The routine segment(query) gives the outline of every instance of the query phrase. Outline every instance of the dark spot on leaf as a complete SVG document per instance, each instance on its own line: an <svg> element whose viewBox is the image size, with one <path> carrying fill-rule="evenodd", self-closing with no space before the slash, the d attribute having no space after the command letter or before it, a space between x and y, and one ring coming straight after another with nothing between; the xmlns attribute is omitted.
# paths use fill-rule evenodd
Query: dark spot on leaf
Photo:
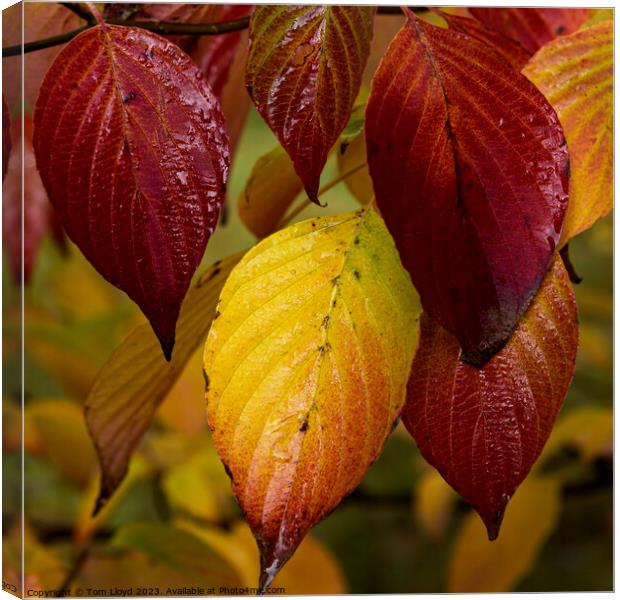
<svg viewBox="0 0 620 600"><path fill-rule="evenodd" d="M145 51L143 54L144 56L147 60L152 60L153 56L153 53L151 49L150 48L146 50Z"/></svg>
<svg viewBox="0 0 620 600"><path fill-rule="evenodd" d="M205 391L208 391L210 383L210 380L206 370L203 369L202 371L205 383Z"/></svg>
<svg viewBox="0 0 620 600"><path fill-rule="evenodd" d="M341 143L339 151L340 153L340 155L344 155L350 144L350 142L349 141L345 141Z"/></svg>
<svg viewBox="0 0 620 600"><path fill-rule="evenodd" d="M559 25L556 29L555 33L557 34L555 35L560 35L564 33L566 31L566 27L563 25Z"/></svg>
<svg viewBox="0 0 620 600"><path fill-rule="evenodd" d="M356 279L360 280L361 276L360 272L356 269L353 270L353 275Z"/></svg>
<svg viewBox="0 0 620 600"><path fill-rule="evenodd" d="M306 417L301 424L299 428L299 432L305 432L307 431L309 426L308 418L306 415Z"/></svg>
<svg viewBox="0 0 620 600"><path fill-rule="evenodd" d="M323 328L327 328L329 324L330 319L330 315L325 315L327 316L323 319L322 326Z"/></svg>
<svg viewBox="0 0 620 600"><path fill-rule="evenodd" d="M135 92L131 91L129 92L123 96L122 100L124 104L126 104L136 98L136 96Z"/></svg>
<svg viewBox="0 0 620 600"><path fill-rule="evenodd" d="M359 237L356 237L354 240L354 244L357 245L359 245L360 241Z"/></svg>
<svg viewBox="0 0 620 600"><path fill-rule="evenodd" d="M222 314L217 310L216 310L213 317L213 320L215 320Z"/></svg>

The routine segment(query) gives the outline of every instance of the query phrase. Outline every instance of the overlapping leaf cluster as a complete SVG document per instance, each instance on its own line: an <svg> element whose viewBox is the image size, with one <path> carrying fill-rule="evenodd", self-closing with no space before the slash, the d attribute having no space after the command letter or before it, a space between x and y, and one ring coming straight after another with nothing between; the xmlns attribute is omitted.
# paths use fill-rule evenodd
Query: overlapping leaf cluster
<svg viewBox="0 0 620 600"><path fill-rule="evenodd" d="M208 421L215 445L261 553L260 587L268 586L311 529L358 485L401 417L423 456L482 517L491 540L498 536L506 505L542 453L574 373L578 340L577 307L566 263L568 241L611 210L613 26L609 19L586 24L590 11L562 9L471 9L467 15L430 11L426 19L407 10L387 48L372 38L379 16L373 7L259 6L250 13L249 32L198 40L179 36L165 39L139 28L107 24L102 16L60 52L45 75L35 104L33 145L43 185L33 192L26 211L39 219L28 235L34 249L40 240L47 193L68 235L100 273L136 301L149 320L169 364L146 326L132 333L101 371L86 402L87 421L103 473L98 507L110 498L127 473L128 463L159 404L205 336L204 361ZM239 203L240 218L261 241L244 255L230 257L190 284L224 204L230 159L247 107L238 98L240 83L281 144L256 164ZM320 203L322 172L331 151L337 154L341 177L364 206L359 211L285 226L299 211L287 212L303 187L311 202ZM137 21L211 22L249 15L252 7L145 5L131 15ZM117 534L118 547L148 550L155 532L136 528ZM531 484L553 511L557 482L540 478ZM469 587L456 565L451 575L458 589ZM163 547L182 533L156 532ZM172 491L185 480L181 471L168 484ZM206 551L191 539L189 555ZM3 160L11 148L5 136ZM187 508L183 494L174 500Z"/></svg>

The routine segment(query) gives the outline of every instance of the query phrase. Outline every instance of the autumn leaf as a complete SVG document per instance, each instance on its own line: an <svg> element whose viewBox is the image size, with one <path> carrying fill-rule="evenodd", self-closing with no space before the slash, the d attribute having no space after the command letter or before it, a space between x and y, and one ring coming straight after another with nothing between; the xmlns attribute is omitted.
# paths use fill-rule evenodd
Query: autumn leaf
<svg viewBox="0 0 620 600"><path fill-rule="evenodd" d="M470 14L490 29L494 30L518 42L532 55L539 49L557 36L573 33L588 17L591 10L583 8L574 9L568 8L493 8L469 7Z"/></svg>
<svg viewBox="0 0 620 600"><path fill-rule="evenodd" d="M11 148L11 137L10 133L11 125L10 117L4 93L2 95L2 179L4 179L7 173Z"/></svg>
<svg viewBox="0 0 620 600"><path fill-rule="evenodd" d="M490 46L509 64L517 70L521 70L528 61L532 53L525 50L521 44L513 40L494 30L488 29L481 23L477 20L456 15L452 15L446 12L438 11L440 15L447 23L450 29L467 35L477 40Z"/></svg>
<svg viewBox="0 0 620 600"><path fill-rule="evenodd" d="M182 306L178 327L178 338L177 349L172 360L167 364L163 359L157 342L147 324L137 327L112 355L100 372L85 403L85 416L88 427L95 444L102 472L101 489L96 511L108 500L125 476L131 456L153 418L155 411L174 383L192 354L205 337L215 310L217 299L223 284L233 267L241 257L241 253L214 264L190 290Z"/></svg>
<svg viewBox="0 0 620 600"><path fill-rule="evenodd" d="M4 47L44 39L78 29L86 24L75 13L56 2L29 2L23 4L17 3L3 10L3 28L2 41ZM7 57L2 58L3 74L3 90L6 95L7 104L11 112L22 109L22 101L25 112L32 113L45 73L65 45L57 45L19 56ZM22 95L22 65L25 76L23 80L23 98Z"/></svg>
<svg viewBox="0 0 620 600"><path fill-rule="evenodd" d="M558 256L534 300L507 345L480 370L463 361L457 340L423 312L421 320L420 345L412 366L403 422L416 441L422 455L478 512L486 525L490 540L497 537L506 505L541 453L566 394L574 372L578 338L577 307L571 285L561 260Z"/></svg>
<svg viewBox="0 0 620 600"><path fill-rule="evenodd" d="M186 574L191 580L193 585L223 587L235 587L240 585L241 577L235 568L218 552L202 540L188 532L170 525L159 523L134 522L123 527L117 531L111 541L111 546L118 550L136 550L157 562Z"/></svg>
<svg viewBox="0 0 620 600"><path fill-rule="evenodd" d="M54 210L49 201L36 166L35 156L32 144L33 126L31 118L24 114L24 130L22 136L21 118L13 121L10 135L14 149L9 162L7 176L3 184L3 244L15 285L21 285L23 271L24 282L28 283L35 264L40 245L46 232L52 228L56 217Z"/></svg>
<svg viewBox="0 0 620 600"><path fill-rule="evenodd" d="M238 200L239 217L246 227L257 237L264 237L274 232L290 206L303 188L303 184L297 175L292 164L291 159L280 145L257 159L245 187Z"/></svg>
<svg viewBox="0 0 620 600"><path fill-rule="evenodd" d="M342 176L350 172L358 166L366 164L366 147L364 134L361 133L345 144L337 155L337 161L339 172ZM345 182L349 190L353 195L362 205L366 205L373 199L374 195L372 181L369 174L368 167L366 166L345 178Z"/></svg>
<svg viewBox="0 0 620 600"><path fill-rule="evenodd" d="M613 21L606 21L553 41L541 49L526 66L523 72L541 91L556 110L566 136L571 159L570 186L570 198L560 245L587 228L611 210L613 199Z"/></svg>
<svg viewBox="0 0 620 600"><path fill-rule="evenodd" d="M347 123L360 86L363 72L369 53L375 7L300 5L258 5L253 13L250 25L250 50L246 72L246 84L250 95L259 112L289 154L310 198L316 203L321 172L325 164L328 153Z"/></svg>
<svg viewBox="0 0 620 600"><path fill-rule="evenodd" d="M46 75L36 106L34 147L42 180L68 234L98 271L109 281L127 293L142 309L160 340L165 357L170 360L174 343L175 325L183 298L216 224L225 189L229 163L228 141L219 105L195 64L176 46L145 30L101 24L77 36L59 55Z"/></svg>
<svg viewBox="0 0 620 600"><path fill-rule="evenodd" d="M296 549L306 533L358 485L369 466L377 458L400 413L417 335L418 300L407 273L402 269L394 244L377 212L373 209L304 221L270 236L251 249L227 279L205 347L204 363L207 386L207 413L216 448L232 480L233 490L258 543L261 554L261 589L266 587Z"/></svg>
<svg viewBox="0 0 620 600"><path fill-rule="evenodd" d="M448 591L454 593L509 592L532 569L541 550L558 523L560 512L560 481L548 476L528 479L518 491L507 512L502 535L498 540L492 543L486 539L484 529L475 514L470 514L464 521L455 539L448 569Z"/></svg>
<svg viewBox="0 0 620 600"><path fill-rule="evenodd" d="M480 367L503 347L537 290L550 263L560 235L568 197L568 156L562 130L554 111L537 88L504 62L490 47L464 34L428 25L410 13L408 21L391 44L375 76L366 112L366 134L368 161L377 202L427 312L458 338L467 361Z"/></svg>

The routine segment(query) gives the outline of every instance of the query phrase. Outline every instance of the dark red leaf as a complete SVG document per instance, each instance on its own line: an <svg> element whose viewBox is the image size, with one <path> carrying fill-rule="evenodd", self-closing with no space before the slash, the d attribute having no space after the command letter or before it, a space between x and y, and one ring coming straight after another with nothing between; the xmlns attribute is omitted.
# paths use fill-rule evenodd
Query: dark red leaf
<svg viewBox="0 0 620 600"><path fill-rule="evenodd" d="M7 176L3 184L3 244L14 281L20 285L22 274L22 148L23 150L23 233L23 266L24 282L28 283L42 239L48 229L51 206L37 170L32 142L33 127L30 116L24 116L24 134L22 138L21 119L16 119L11 125L11 135L14 151L10 158Z"/></svg>
<svg viewBox="0 0 620 600"><path fill-rule="evenodd" d="M214 93L220 98L224 86L228 79L229 72L241 40L244 35L243 31L229 33L213 36L201 36L191 53L192 57L204 74ZM217 22L237 19L249 15L253 9L253 5L222 5Z"/></svg>
<svg viewBox="0 0 620 600"><path fill-rule="evenodd" d="M10 127L11 125L9 112L4 94L2 94L2 172L2 179L4 180L7 172L11 147L11 138Z"/></svg>
<svg viewBox="0 0 620 600"><path fill-rule="evenodd" d="M368 161L377 203L395 240L405 266L409 271L427 312L458 338L467 360L479 367L504 345L541 283L560 235L568 197L568 157L563 134L555 112L535 86L508 65L490 47L466 35L427 24L412 15L391 44L375 76L366 112L366 133Z"/></svg>
<svg viewBox="0 0 620 600"><path fill-rule="evenodd" d="M375 7L296 5L259 5L255 10L250 25L250 39L251 43L246 72L246 84L251 97L258 110L289 154L310 198L316 202L320 176L330 150L347 124L358 92L369 53Z"/></svg>
<svg viewBox="0 0 620 600"><path fill-rule="evenodd" d="M532 54L527 51L517 42L496 31L488 29L477 20L456 15L452 15L442 11L438 11L441 16L447 23L450 29L466 34L494 48L496 52L514 68L520 72Z"/></svg>
<svg viewBox="0 0 620 600"><path fill-rule="evenodd" d="M578 339L577 307L569 278L558 255L539 291L508 344L480 370L467 364L460 357L458 341L425 313L422 316L420 341L409 379L407 401L402 420L416 441L422 454L463 497L479 512L487 527L490 539L497 537L505 506L540 454L566 395L574 370Z"/></svg>
<svg viewBox="0 0 620 600"><path fill-rule="evenodd" d="M101 25L82 33L63 50L46 75L35 111L35 149L42 180L68 234L100 273L136 301L151 323L167 358L171 356L179 307L217 221L224 194L229 164L229 145L219 104L196 66L178 47L154 34L139 29Z"/></svg>
<svg viewBox="0 0 620 600"><path fill-rule="evenodd" d="M572 33L578 29L588 17L589 9L553 8L492 8L470 7L468 12L488 28L501 33L505 36L518 42L531 54L535 53L538 49L557 36Z"/></svg>

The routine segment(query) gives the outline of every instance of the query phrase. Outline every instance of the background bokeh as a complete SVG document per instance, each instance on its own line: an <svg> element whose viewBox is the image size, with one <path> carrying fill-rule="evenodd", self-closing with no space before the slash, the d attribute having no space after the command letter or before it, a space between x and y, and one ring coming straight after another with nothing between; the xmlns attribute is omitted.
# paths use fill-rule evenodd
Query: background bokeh
<svg viewBox="0 0 620 600"><path fill-rule="evenodd" d="M99 518L90 518L98 483L97 460L83 421L82 404L98 371L113 350L143 318L129 299L102 279L70 243L64 253L49 239L45 239L25 294L25 412L24 459L26 587L54 590L69 581L87 593L118 587L177 589L183 587L255 586L258 553L231 494L229 482L211 444L204 414L202 377L198 352L165 400L133 460L129 476ZM612 219L608 217L570 243L571 258L583 282L575 287L580 309L580 348L575 379L545 453L508 508L500 540L489 544L477 517L423 460L406 431L400 425L359 488L316 528L275 582L289 593L388 593L393 592L610 590L612 586ZM3 356L4 578L10 580L19 574L20 520L20 403L19 295L6 263L3 270L4 352ZM200 272L215 261L256 242L238 219L236 203L256 159L276 145L275 138L253 111L240 141L229 188L228 218L210 241ZM323 195L328 207L307 209L299 217L347 211L359 206L342 183ZM323 184L338 176L333 155L323 175Z"/></svg>

